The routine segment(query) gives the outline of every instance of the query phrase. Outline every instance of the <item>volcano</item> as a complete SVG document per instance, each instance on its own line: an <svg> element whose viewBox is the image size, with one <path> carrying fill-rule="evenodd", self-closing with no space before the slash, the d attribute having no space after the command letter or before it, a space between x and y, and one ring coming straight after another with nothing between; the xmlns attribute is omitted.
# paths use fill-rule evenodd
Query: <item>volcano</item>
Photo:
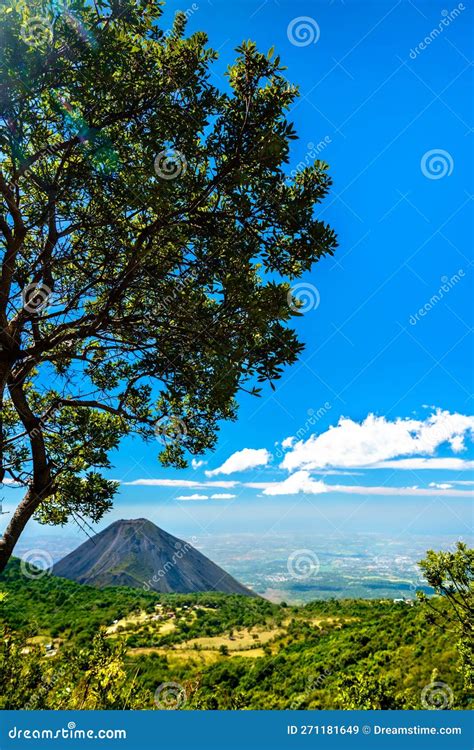
<svg viewBox="0 0 474 750"><path fill-rule="evenodd" d="M164 531L147 519L119 520L88 540L57 563L52 570L54 575L101 588L109 586L125 586L165 593L219 592L252 596L258 595L244 586L188 543Z"/></svg>

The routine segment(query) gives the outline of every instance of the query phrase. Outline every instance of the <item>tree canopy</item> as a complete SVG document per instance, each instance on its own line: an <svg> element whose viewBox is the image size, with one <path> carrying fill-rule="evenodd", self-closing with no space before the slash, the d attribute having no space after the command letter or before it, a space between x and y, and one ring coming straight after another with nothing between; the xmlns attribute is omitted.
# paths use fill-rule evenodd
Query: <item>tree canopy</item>
<svg viewBox="0 0 474 750"><path fill-rule="evenodd" d="M429 598L423 593L417 594L427 608L429 620L454 633L461 659L461 668L466 686L471 689L474 685L474 549L470 548L463 541L458 541L454 550L436 552L429 549L425 558L420 562L420 566L428 583L432 586L437 595L449 603L448 609L436 598Z"/></svg>
<svg viewBox="0 0 474 750"><path fill-rule="evenodd" d="M331 188L327 164L317 161L288 180L289 147L296 134L287 114L298 94L272 50L262 55L253 42L243 42L220 90L211 81L211 66L216 57L204 33L185 34L185 14L177 13L171 30L161 28L162 4L148 0L8 0L0 7L0 240L3 250L0 284L0 390L1 428L0 477L26 489L0 544L0 571L5 565L24 526L33 515L45 523L63 523L74 513L97 521L110 506L117 485L103 477L111 452L128 433L159 440L164 465L184 466L187 453L197 454L214 445L220 419L234 419L239 388L258 394L261 382L277 380L283 366L294 362L303 348L289 322L298 311L290 286L322 256L333 253L337 243L333 230L317 217L315 208Z"/></svg>

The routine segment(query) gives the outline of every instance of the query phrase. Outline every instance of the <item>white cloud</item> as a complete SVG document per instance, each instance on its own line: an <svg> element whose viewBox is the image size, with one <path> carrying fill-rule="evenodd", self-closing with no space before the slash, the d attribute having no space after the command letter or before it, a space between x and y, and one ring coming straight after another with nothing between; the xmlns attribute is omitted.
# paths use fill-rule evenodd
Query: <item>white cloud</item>
<svg viewBox="0 0 474 750"><path fill-rule="evenodd" d="M332 492L339 492L347 494L387 496L434 496L465 497L474 498L474 492L463 490L452 490L432 488L421 488L416 486L402 487L376 486L357 486L335 485L330 487Z"/></svg>
<svg viewBox="0 0 474 750"><path fill-rule="evenodd" d="M193 458L191 461L192 468L195 470L207 464L207 461L202 460L198 460Z"/></svg>
<svg viewBox="0 0 474 750"><path fill-rule="evenodd" d="M318 480L314 480L307 471L301 470L291 475L283 481L264 484L260 482L260 488L263 489L263 494L272 496L279 495L293 495L301 493L309 495L332 493L384 496L427 496L474 497L474 491L468 490L460 490L449 488L449 484L445 486L432 484L427 488L421 488L417 486L400 487L382 486L336 485L330 485Z"/></svg>
<svg viewBox="0 0 474 750"><path fill-rule="evenodd" d="M320 469L313 472L319 475L326 476L330 475L343 476L363 476L364 472L360 471L350 471L334 469Z"/></svg>
<svg viewBox="0 0 474 750"><path fill-rule="evenodd" d="M459 453L465 449L464 436L462 435L456 435L449 440L452 449L455 453Z"/></svg>
<svg viewBox="0 0 474 750"><path fill-rule="evenodd" d="M447 483L442 483L430 482L429 487L431 487L439 489L452 489L454 485Z"/></svg>
<svg viewBox="0 0 474 750"><path fill-rule="evenodd" d="M204 500L208 499L208 495L204 495L196 494L197 493L187 496L182 495L177 497L177 500Z"/></svg>
<svg viewBox="0 0 474 750"><path fill-rule="evenodd" d="M175 479L147 479L141 478L132 481L122 482L123 485L128 486L152 486L175 487L187 487L192 488L201 486L202 484L193 480Z"/></svg>
<svg viewBox="0 0 474 750"><path fill-rule="evenodd" d="M219 480L217 481L203 482L203 486L209 487L224 488L232 488L239 484L239 482L232 480Z"/></svg>
<svg viewBox="0 0 474 750"><path fill-rule="evenodd" d="M293 495L301 492L307 494L320 494L328 491L328 485L321 481L312 479L307 471L299 471L280 482L268 483L263 492L264 495Z"/></svg>
<svg viewBox="0 0 474 750"><path fill-rule="evenodd" d="M205 500L209 499L209 496L196 493L186 496L185 495L181 495L176 498L178 500ZM227 493L215 493L210 496L210 499L214 499L218 500L223 499L231 499L236 497L236 495Z"/></svg>
<svg viewBox="0 0 474 750"><path fill-rule="evenodd" d="M301 440L292 445L281 463L281 467L291 471L298 469L319 469L327 467L340 468L369 467L386 468L409 468L402 466L400 461L390 460L404 456L432 456L438 447L444 443L449 443L452 450L457 453L465 447L464 441L467 436L472 436L474 432L474 417L438 410L424 420L398 418L393 421L370 414L361 424L348 418L341 417L337 425L318 435L313 434L306 440ZM456 468L465 463L459 459Z"/></svg>
<svg viewBox="0 0 474 750"><path fill-rule="evenodd" d="M159 478L147 479L140 478L129 482L122 482L123 485L128 486L157 486L177 488L193 488L200 489L209 487L210 488L220 488L225 489L234 487L239 483L232 480L204 481L177 479L163 479Z"/></svg>
<svg viewBox="0 0 474 750"><path fill-rule="evenodd" d="M266 466L271 459L271 455L267 449L255 449L245 448L234 453L219 467L213 470L208 470L204 473L209 477L219 474L231 474L236 472L240 472L260 466Z"/></svg>
<svg viewBox="0 0 474 750"><path fill-rule="evenodd" d="M455 458L411 458L409 459L400 459L396 461L386 461L375 464L365 468L378 469L391 469L414 470L414 471L427 469L434 470L451 470L458 471L474 469L474 461Z"/></svg>

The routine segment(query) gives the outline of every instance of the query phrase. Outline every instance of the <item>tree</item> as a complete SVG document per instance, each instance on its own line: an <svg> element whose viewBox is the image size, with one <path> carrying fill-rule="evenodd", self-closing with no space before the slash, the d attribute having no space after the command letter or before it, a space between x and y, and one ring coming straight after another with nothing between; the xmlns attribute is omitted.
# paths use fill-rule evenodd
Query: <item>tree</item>
<svg viewBox="0 0 474 750"><path fill-rule="evenodd" d="M238 390L259 394L261 382L278 380L283 366L294 362L303 348L289 322L301 305L290 286L322 256L333 253L337 243L333 230L315 216L315 208L331 187L326 164L317 161L288 180L285 171L295 130L286 117L298 90L287 82L278 56L261 54L251 41L240 45L236 62L227 70L228 90L218 91L210 80L210 66L216 57L202 32L185 37L185 15L178 12L171 30L160 29L161 5L154 0L52 0L7 0L0 9L1 46L0 79L0 239L4 250L0 281L0 401L1 416L0 477L26 489L0 543L0 571L4 568L25 525L33 515L42 523L63 524L72 516L98 521L110 507L117 485L103 477L111 452L127 434L160 441L163 465L184 466L188 454L198 454L214 445L220 420L235 418Z"/></svg>
<svg viewBox="0 0 474 750"><path fill-rule="evenodd" d="M360 672L350 675L346 675L339 680L336 685L337 689L336 700L340 708L348 710L393 710L406 708L403 699L396 695L394 681L385 677L379 677Z"/></svg>
<svg viewBox="0 0 474 750"><path fill-rule="evenodd" d="M116 644L107 639L103 630L99 630L86 648L68 647L58 656L46 659L39 646L33 646L19 633L14 634L0 627L0 672L2 676L2 693L0 697L0 709L21 710L60 709L142 709L148 694L137 685L137 670L126 671L124 644Z"/></svg>
<svg viewBox="0 0 474 750"><path fill-rule="evenodd" d="M439 597L443 597L444 602L434 597L429 598L422 592L418 592L418 597L425 605L428 611L428 619L444 628L451 627L456 635L461 662L461 668L466 688L472 688L474 684L474 549L469 549L465 543L458 541L455 551L428 551L425 558L419 563L427 581Z"/></svg>
<svg viewBox="0 0 474 750"><path fill-rule="evenodd" d="M11 709L15 710L30 706L31 696L36 695L34 708L44 708L44 696L47 692L44 688L45 680L40 667L40 646L27 646L23 639L3 626L0 629L0 673L2 677L2 692L0 696L0 710Z"/></svg>

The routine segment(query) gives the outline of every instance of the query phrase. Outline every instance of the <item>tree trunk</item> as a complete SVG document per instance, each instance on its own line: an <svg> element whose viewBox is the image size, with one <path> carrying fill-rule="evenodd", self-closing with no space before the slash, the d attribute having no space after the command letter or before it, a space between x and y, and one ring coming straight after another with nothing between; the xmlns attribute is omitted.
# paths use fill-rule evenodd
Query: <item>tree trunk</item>
<svg viewBox="0 0 474 750"><path fill-rule="evenodd" d="M0 541L0 573L4 570L12 554L16 544L26 525L41 502L47 497L47 493L38 493L31 487L16 509Z"/></svg>
<svg viewBox="0 0 474 750"><path fill-rule="evenodd" d="M4 570L11 556L15 546L26 525L42 501L43 501L53 493L53 485L51 479L51 472L46 453L40 419L35 416L28 403L24 389L24 383L22 379L16 380L11 376L8 380L8 388L14 406L29 437L33 467L33 476L31 484L24 497L16 509L0 542L0 573Z"/></svg>

